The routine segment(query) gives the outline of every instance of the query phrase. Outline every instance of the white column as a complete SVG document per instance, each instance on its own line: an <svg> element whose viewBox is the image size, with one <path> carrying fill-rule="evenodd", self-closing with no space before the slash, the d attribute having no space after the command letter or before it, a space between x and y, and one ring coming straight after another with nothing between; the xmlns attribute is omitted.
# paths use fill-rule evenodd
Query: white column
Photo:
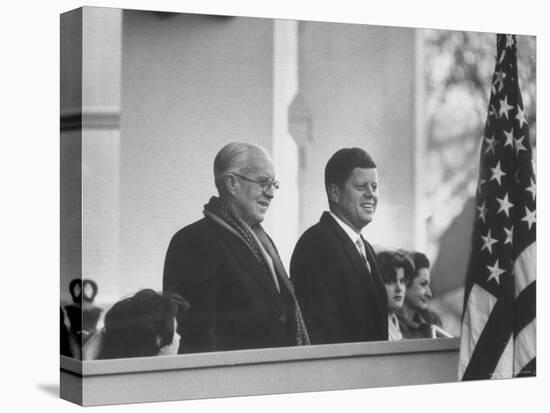
<svg viewBox="0 0 550 413"><path fill-rule="evenodd" d="M299 198L298 193L298 147L288 131L289 120L288 115L289 107L298 91L298 22L294 20L274 20L274 49L273 82L273 156L275 170L281 186L272 205L272 210L266 225L277 246L283 262L288 270L291 255L298 237Z"/></svg>
<svg viewBox="0 0 550 413"><path fill-rule="evenodd" d="M120 286L124 281L119 278L118 258L119 252L120 198L119 176L120 162L120 114L122 11L108 8L84 7L83 13L82 96L82 278L90 278L98 283L98 293L96 302L109 304L119 299Z"/></svg>
<svg viewBox="0 0 550 413"><path fill-rule="evenodd" d="M414 137L415 141L414 170L414 195L415 201L414 224L414 245L417 250L426 251L427 245L426 206L425 188L426 176L425 166L427 162L426 137L425 91L424 58L424 33L422 29L415 29L415 53L414 57L415 71L415 77L414 81L415 89L414 113L415 132ZM430 259L434 258L428 252Z"/></svg>

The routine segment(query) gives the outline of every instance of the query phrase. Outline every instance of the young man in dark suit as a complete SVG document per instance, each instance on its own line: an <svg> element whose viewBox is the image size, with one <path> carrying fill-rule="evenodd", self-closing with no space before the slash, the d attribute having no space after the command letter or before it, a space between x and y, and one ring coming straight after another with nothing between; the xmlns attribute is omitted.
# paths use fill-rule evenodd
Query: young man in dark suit
<svg viewBox="0 0 550 413"><path fill-rule="evenodd" d="M219 197L212 197L204 207L204 218L183 228L174 235L168 248L164 266L163 291L176 293L185 298L191 305L183 320L178 320L178 332L182 336L179 352L184 353L301 345L309 343L306 329L289 279L274 244L261 225L279 183L275 180L273 163L267 151L256 145L245 143L230 143L220 150L214 161L214 175Z"/></svg>
<svg viewBox="0 0 550 413"><path fill-rule="evenodd" d="M325 186L328 198L330 212L324 212L318 223L306 230L299 240L294 250L290 267L291 278L301 307L312 344L388 340L387 296L372 246L361 236L361 230L373 220L378 200L378 178L376 166L370 155L360 148L346 148L338 151L330 158L325 169Z"/></svg>

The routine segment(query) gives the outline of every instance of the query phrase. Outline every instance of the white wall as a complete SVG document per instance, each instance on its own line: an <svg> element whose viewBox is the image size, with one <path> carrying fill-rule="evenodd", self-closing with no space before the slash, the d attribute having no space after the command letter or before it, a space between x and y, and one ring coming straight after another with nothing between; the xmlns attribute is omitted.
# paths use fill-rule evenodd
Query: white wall
<svg viewBox="0 0 550 413"><path fill-rule="evenodd" d="M123 20L120 200L120 262L119 285L121 294L145 287L161 289L164 258L170 238L179 229L202 217L203 205L216 193L213 180L213 159L222 146L232 141L252 141L272 150L273 60L273 20L139 12L125 12Z"/></svg>
<svg viewBox="0 0 550 413"><path fill-rule="evenodd" d="M414 29L331 23L300 22L300 50L299 73L300 93L293 108L297 139L302 149L300 169L300 227L302 231L318 220L322 211L328 208L324 186L324 168L331 155L342 147L358 146L370 153L377 164L380 182L380 194L378 208L374 221L363 230L370 242L400 247L412 247L414 242L415 198L414 158L415 154L414 116L415 42Z"/></svg>
<svg viewBox="0 0 550 413"><path fill-rule="evenodd" d="M170 239L177 230L202 217L203 206L214 193L212 162L218 150L229 141L244 140L263 145L273 154L283 189L275 198L264 226L273 234L286 264L299 234L318 219L327 204L322 178L327 159L343 146L361 146L371 153L377 162L382 187L376 220L365 231L370 242L410 248L415 240L414 114L414 31L409 29L311 22L289 22L255 18L227 17L86 8L84 63L84 100L85 113L83 135L83 277L94 278L99 284L98 302L113 302L142 288L161 289L164 257Z"/></svg>
<svg viewBox="0 0 550 413"><path fill-rule="evenodd" d="M68 288L70 281L75 278L90 278L100 283L98 298L117 287L107 282L117 278L119 247L118 243L119 147L121 24L122 11L116 9L98 8L84 8L63 17L61 28L61 122L61 280L61 301L71 301Z"/></svg>

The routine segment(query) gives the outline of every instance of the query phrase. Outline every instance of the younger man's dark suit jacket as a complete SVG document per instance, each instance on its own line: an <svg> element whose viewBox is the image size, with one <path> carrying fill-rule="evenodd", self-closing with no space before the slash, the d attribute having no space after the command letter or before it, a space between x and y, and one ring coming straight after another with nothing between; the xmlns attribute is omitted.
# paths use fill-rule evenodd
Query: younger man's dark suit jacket
<svg viewBox="0 0 550 413"><path fill-rule="evenodd" d="M178 330L181 336L179 353L187 353L296 345L296 328L294 323L295 305L289 290L291 286L289 280L282 280L278 274L281 293L278 292L268 268L258 260L241 237L206 217L176 232L170 243L165 260L162 290L179 294L191 304L190 308L178 322Z"/></svg>
<svg viewBox="0 0 550 413"><path fill-rule="evenodd" d="M367 256L371 269L369 273L365 262L354 243L330 214L325 212L318 223L308 229L300 238L294 250L290 267L291 279L295 288L295 293L304 317L312 344L388 340L388 314L386 290L375 258L375 254L370 244L364 241Z"/></svg>

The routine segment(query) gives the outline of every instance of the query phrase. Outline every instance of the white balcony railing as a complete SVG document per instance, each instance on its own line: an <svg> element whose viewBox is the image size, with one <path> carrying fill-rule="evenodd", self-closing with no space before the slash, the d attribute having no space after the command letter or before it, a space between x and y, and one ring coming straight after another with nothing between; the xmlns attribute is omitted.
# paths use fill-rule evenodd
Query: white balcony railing
<svg viewBox="0 0 550 413"><path fill-rule="evenodd" d="M390 342L358 343L250 350L127 359L80 361L61 356L61 397L86 406L112 404L267 394L363 388L454 382L457 378L459 339L454 338Z"/></svg>

